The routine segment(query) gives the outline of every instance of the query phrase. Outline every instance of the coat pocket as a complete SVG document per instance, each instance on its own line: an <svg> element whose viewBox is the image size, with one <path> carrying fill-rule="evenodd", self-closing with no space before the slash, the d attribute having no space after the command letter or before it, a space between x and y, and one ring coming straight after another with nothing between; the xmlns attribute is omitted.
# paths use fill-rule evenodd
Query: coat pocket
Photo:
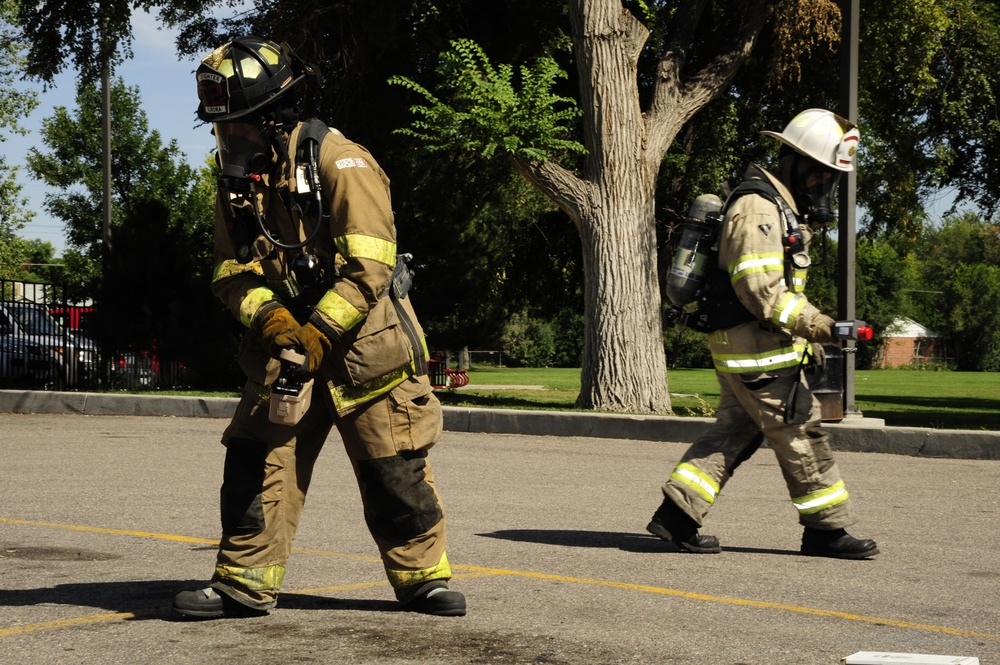
<svg viewBox="0 0 1000 665"><path fill-rule="evenodd" d="M329 352L330 368L338 379L353 387L363 386L373 380L396 371L410 363L411 359L410 344L389 298L385 297L379 300L355 335L346 336Z"/></svg>

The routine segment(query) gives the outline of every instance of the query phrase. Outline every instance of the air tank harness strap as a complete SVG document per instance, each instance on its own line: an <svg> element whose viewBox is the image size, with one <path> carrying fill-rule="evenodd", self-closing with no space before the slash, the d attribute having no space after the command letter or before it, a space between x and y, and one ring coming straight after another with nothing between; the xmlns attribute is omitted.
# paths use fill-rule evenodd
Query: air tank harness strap
<svg viewBox="0 0 1000 665"><path fill-rule="evenodd" d="M406 263L413 259L411 254L399 254L397 258L397 262L394 268L389 289L389 294L405 333L411 342L416 376L427 375L427 360L424 342L417 330L416 322L412 319L407 309L403 305L402 301L407 297L408 292L412 285L413 274Z"/></svg>

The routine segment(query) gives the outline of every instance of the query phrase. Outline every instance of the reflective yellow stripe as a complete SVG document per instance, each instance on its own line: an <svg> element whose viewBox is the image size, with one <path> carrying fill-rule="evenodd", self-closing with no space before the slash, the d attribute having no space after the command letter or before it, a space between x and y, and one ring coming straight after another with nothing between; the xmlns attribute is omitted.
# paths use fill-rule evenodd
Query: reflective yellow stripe
<svg viewBox="0 0 1000 665"><path fill-rule="evenodd" d="M317 304L315 309L321 312L339 326L345 332L351 329L363 319L364 315L349 302L336 292L331 290L324 295Z"/></svg>
<svg viewBox="0 0 1000 665"><path fill-rule="evenodd" d="M714 363L717 370L721 372L736 373L756 371L769 371L794 366L800 362L805 349L805 344L797 344L792 347L784 347L768 352L757 354L722 354L712 353Z"/></svg>
<svg viewBox="0 0 1000 665"><path fill-rule="evenodd" d="M284 566L274 565L255 568L248 568L221 564L217 564L215 568L216 579L226 581L250 591L276 591L281 588L286 570Z"/></svg>
<svg viewBox="0 0 1000 665"><path fill-rule="evenodd" d="M347 386L332 386L331 395L337 413L341 415L373 399L390 391L415 373L411 353L411 362L400 369L377 378L362 386L355 387Z"/></svg>
<svg viewBox="0 0 1000 665"><path fill-rule="evenodd" d="M277 300L277 296L270 288L264 287L260 287L250 291L240 304L240 320L248 329L252 324L255 316L262 306L269 302Z"/></svg>
<svg viewBox="0 0 1000 665"><path fill-rule="evenodd" d="M796 293L800 293L804 292L807 280L807 270L793 270L791 290Z"/></svg>
<svg viewBox="0 0 1000 665"><path fill-rule="evenodd" d="M779 253L750 254L739 258L729 266L730 279L733 284L745 278L750 274L771 272L776 271L783 271L783 256Z"/></svg>
<svg viewBox="0 0 1000 665"><path fill-rule="evenodd" d="M807 303L807 300L790 292L786 292L782 297L778 307L777 307L772 316L772 321L776 324L788 328L792 328L798 316Z"/></svg>
<svg viewBox="0 0 1000 665"><path fill-rule="evenodd" d="M242 264L234 260L225 260L218 263L214 268L212 281L213 283L232 276L248 272L263 276L263 272L262 268L258 262L254 262Z"/></svg>
<svg viewBox="0 0 1000 665"><path fill-rule="evenodd" d="M333 238L339 253L345 258L364 258L380 262L388 266L396 266L397 243L383 239L359 234L350 234Z"/></svg>
<svg viewBox="0 0 1000 665"><path fill-rule="evenodd" d="M817 491L800 498L793 499L793 503L800 514L806 515L811 514L815 514L847 500L849 497L844 481L841 480L829 488Z"/></svg>
<svg viewBox="0 0 1000 665"><path fill-rule="evenodd" d="M422 584L429 581L441 579L451 579L452 573L446 553L442 553L439 563L433 567L411 571L386 568L387 577L393 588L397 589L410 587Z"/></svg>
<svg viewBox="0 0 1000 665"><path fill-rule="evenodd" d="M691 488L710 504L713 504L720 490L718 485L713 478L703 472L692 465L687 463L680 463L671 475L671 478Z"/></svg>

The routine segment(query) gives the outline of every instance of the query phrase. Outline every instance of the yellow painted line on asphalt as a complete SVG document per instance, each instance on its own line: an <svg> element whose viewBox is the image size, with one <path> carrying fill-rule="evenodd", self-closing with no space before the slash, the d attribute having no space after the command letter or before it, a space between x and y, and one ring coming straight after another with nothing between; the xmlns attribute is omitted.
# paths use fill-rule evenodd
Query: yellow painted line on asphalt
<svg viewBox="0 0 1000 665"><path fill-rule="evenodd" d="M555 581L656 594L706 602L786 611L806 615L837 618L852 621L968 638L1000 639L1000 635L936 625L905 621L845 612L770 602L710 595L655 586L523 571L460 565L452 565L452 570L470 573L460 577L475 577L499 575ZM218 540L198 538L177 535L22 520L0 517L0 522L4 523L79 531L160 539L174 541L218 545ZM16 627L0 630L0 637L48 628L53 628L133 617L137 613L113 613ZM377 557L365 556L319 550L293 548L296 553L345 558L363 561L380 562ZM357 584L286 593L313 593L365 588L386 584L387 582L368 582Z"/></svg>
<svg viewBox="0 0 1000 665"><path fill-rule="evenodd" d="M0 517L0 522L10 524L33 526L96 533L142 537L193 543L217 545L219 539L208 539L160 533L136 531L54 523L40 522Z"/></svg>
<svg viewBox="0 0 1000 665"><path fill-rule="evenodd" d="M5 637L25 634L38 631L63 628L82 625L89 625L107 621L131 619L144 615L153 614L156 610L141 610L133 612L120 612L63 619L11 627L7 628L0 628L0 637Z"/></svg>
<svg viewBox="0 0 1000 665"><path fill-rule="evenodd" d="M816 616L831 617L861 622L970 638L1000 639L1000 635L934 625L897 620L838 611L813 608L769 602L709 595L646 585L604 580L570 577L558 575L468 566L451 566L456 570L480 571L486 573L557 581L613 588L678 597L694 600L767 609L775 609Z"/></svg>

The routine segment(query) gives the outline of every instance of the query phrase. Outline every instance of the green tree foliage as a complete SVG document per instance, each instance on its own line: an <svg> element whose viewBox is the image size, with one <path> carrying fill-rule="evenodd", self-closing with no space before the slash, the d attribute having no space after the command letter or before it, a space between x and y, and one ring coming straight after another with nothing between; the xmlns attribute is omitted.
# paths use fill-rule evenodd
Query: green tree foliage
<svg viewBox="0 0 1000 665"><path fill-rule="evenodd" d="M862 3L861 110L866 131L874 139L865 151L872 156L860 173L863 203L870 211L870 230L898 229L911 235L919 229L922 207L944 187L956 189L959 203L974 204L989 219L1000 201L1000 183L994 175L1000 167L1000 121L994 112L1000 98L1000 7L988 0L908 0L889 3Z"/></svg>
<svg viewBox="0 0 1000 665"><path fill-rule="evenodd" d="M539 57L532 66L521 66L519 85L514 80L514 68L509 65L493 66L481 46L466 38L451 42L451 49L442 54L442 63L437 72L447 98L443 101L413 80L400 76L390 78L390 83L404 86L422 96L429 105L414 105L410 110L418 117L408 126L398 130L402 135L417 139L428 152L463 150L487 160L500 153L544 161L567 152L585 153L583 145L567 137L573 134L573 124L582 114L573 99L554 94L553 89L558 79L568 77L551 57Z"/></svg>
<svg viewBox="0 0 1000 665"><path fill-rule="evenodd" d="M77 95L77 107L71 111L63 107L55 107L53 115L43 120L42 139L49 151L33 148L29 151L28 162L31 171L57 192L46 195L45 205L50 214L66 223L68 246L92 261L99 262L102 250L103 173L93 165L101 163L102 147L100 90L94 85L80 84ZM140 107L138 88L127 86L118 78L111 87L112 117L112 228L118 228L137 205L154 200L166 204L173 223L188 225L194 229L210 220L204 192L194 188L198 179L195 172L184 160L174 139L164 146L158 131L149 129L147 117ZM89 269L84 274L94 274L100 271Z"/></svg>
<svg viewBox="0 0 1000 665"><path fill-rule="evenodd" d="M913 250L920 281L911 294L913 317L950 341L958 369L976 371L1000 371L1000 224L985 222L972 212L949 217L941 228L926 231Z"/></svg>
<svg viewBox="0 0 1000 665"><path fill-rule="evenodd" d="M50 83L69 63L69 58L83 81L92 82L99 80L105 63L111 66L132 55L131 14L136 9L146 10L160 3L148 0L108 0L92 1L43 0L19 2L17 17L29 46L26 72L29 77Z"/></svg>
<svg viewBox="0 0 1000 665"><path fill-rule="evenodd" d="M14 25L19 3L13 0L0 0L0 143L4 142L9 133L23 134L24 130L19 121L30 113L38 104L36 92L19 89L14 85L24 61L22 53L24 43ZM19 168L8 164L6 155L0 153L0 279L12 279L18 275L20 264L28 260L31 249L16 234L33 217L33 212L27 209L27 199L21 193L23 189L16 179Z"/></svg>

